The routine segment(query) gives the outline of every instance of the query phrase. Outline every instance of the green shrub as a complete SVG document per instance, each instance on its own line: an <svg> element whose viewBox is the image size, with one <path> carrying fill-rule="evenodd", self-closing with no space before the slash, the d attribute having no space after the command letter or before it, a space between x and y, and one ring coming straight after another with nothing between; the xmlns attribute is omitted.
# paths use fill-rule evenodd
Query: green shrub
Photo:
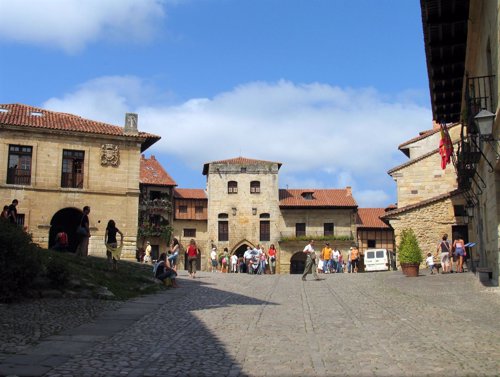
<svg viewBox="0 0 500 377"><path fill-rule="evenodd" d="M0 302L9 302L22 295L33 285L33 281L40 271L41 267L39 255L40 249L32 243L30 235L23 231L20 227L13 225L7 221L0 219Z"/></svg>
<svg viewBox="0 0 500 377"><path fill-rule="evenodd" d="M398 257L400 263L421 263L423 260L422 251L419 246L418 241L414 232L411 228L402 230L401 239L398 250Z"/></svg>
<svg viewBox="0 0 500 377"><path fill-rule="evenodd" d="M70 273L66 265L62 260L55 257L51 257L48 262L46 266L46 276L50 281L52 286L56 288L61 288L66 286L69 280Z"/></svg>

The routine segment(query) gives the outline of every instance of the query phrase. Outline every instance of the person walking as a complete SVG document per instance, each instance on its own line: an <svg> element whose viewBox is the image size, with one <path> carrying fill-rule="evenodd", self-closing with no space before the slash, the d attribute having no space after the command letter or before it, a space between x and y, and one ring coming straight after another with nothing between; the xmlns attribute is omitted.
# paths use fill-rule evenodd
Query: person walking
<svg viewBox="0 0 500 377"><path fill-rule="evenodd" d="M453 247L452 247L457 258L457 273L462 273L463 271L463 264L465 253L465 243L460 234L456 234L455 240L453 243Z"/></svg>
<svg viewBox="0 0 500 377"><path fill-rule="evenodd" d="M188 268L190 277L194 279L195 278L196 270L196 266L199 253L199 250L194 239L191 239L188 247L186 251L186 252L188 259Z"/></svg>
<svg viewBox="0 0 500 377"><path fill-rule="evenodd" d="M347 273L351 273L351 256L353 248L351 247L350 247L348 252L347 259Z"/></svg>
<svg viewBox="0 0 500 377"><path fill-rule="evenodd" d="M302 276L302 280L306 282L306 278L307 274L312 272L313 276L316 280L320 280L320 279L317 273L316 260L316 254L314 248L314 240L310 240L309 244L305 246L304 250L303 251L306 255L306 263L304 271Z"/></svg>
<svg viewBox="0 0 500 377"><path fill-rule="evenodd" d="M437 249L437 253L439 253L440 260L442 269L442 273L449 273L450 271L450 267L451 249L450 244L447 239L449 235L445 234L444 234L441 241L438 245Z"/></svg>
<svg viewBox="0 0 500 377"><path fill-rule="evenodd" d="M271 244L269 250L268 249L269 262L270 274L275 274L276 268L276 257L277 255L276 250L274 244Z"/></svg>
<svg viewBox="0 0 500 377"><path fill-rule="evenodd" d="M79 227L77 232L80 238L75 254L77 256L88 256L89 237L91 237L89 225L89 219L88 215L90 214L90 207L86 205L83 209L83 214L80 222Z"/></svg>
<svg viewBox="0 0 500 377"><path fill-rule="evenodd" d="M113 270L117 271L117 262L120 258L123 245L123 234L116 226L115 221L111 219L108 222L105 233L104 241L106 248L106 253L108 264ZM116 235L120 233L120 245L118 245Z"/></svg>

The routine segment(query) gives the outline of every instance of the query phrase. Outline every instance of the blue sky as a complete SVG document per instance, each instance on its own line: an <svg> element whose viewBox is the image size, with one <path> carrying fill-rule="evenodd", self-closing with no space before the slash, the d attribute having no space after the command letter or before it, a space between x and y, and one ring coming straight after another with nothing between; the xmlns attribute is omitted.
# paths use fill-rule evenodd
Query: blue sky
<svg viewBox="0 0 500 377"><path fill-rule="evenodd" d="M140 130L161 134L162 140L145 152L147 156L154 154L182 188L205 188L205 177L201 174L203 163L240 156L281 162L280 186L294 188L339 188L352 185L355 198L361 207L384 206L397 201L395 184L386 172L407 159L396 147L432 125L419 2L415 0L117 0L0 0L0 47L2 74L0 78L0 103L22 103L75 114L91 119L122 125L125 112L138 112Z"/></svg>

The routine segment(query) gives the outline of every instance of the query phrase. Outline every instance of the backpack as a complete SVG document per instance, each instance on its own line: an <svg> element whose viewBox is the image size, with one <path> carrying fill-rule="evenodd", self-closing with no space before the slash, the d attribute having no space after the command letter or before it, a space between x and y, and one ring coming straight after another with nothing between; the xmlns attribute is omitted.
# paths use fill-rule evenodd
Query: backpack
<svg viewBox="0 0 500 377"><path fill-rule="evenodd" d="M164 264L165 262L161 260L156 262L155 263L153 267L153 276L156 277L157 277L158 268L162 263Z"/></svg>
<svg viewBox="0 0 500 377"><path fill-rule="evenodd" d="M57 235L59 235L59 242L61 246L67 246L68 244L68 238L66 233L65 232L61 232Z"/></svg>

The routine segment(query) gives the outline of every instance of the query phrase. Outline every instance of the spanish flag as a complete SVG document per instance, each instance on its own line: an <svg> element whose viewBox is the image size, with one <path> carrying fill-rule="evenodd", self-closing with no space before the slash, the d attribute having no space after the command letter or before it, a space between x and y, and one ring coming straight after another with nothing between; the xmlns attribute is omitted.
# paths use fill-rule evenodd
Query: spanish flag
<svg viewBox="0 0 500 377"><path fill-rule="evenodd" d="M453 144L446 125L442 123L440 127L441 138L439 144L439 153L441 156L441 167L443 171L450 162L453 152Z"/></svg>

